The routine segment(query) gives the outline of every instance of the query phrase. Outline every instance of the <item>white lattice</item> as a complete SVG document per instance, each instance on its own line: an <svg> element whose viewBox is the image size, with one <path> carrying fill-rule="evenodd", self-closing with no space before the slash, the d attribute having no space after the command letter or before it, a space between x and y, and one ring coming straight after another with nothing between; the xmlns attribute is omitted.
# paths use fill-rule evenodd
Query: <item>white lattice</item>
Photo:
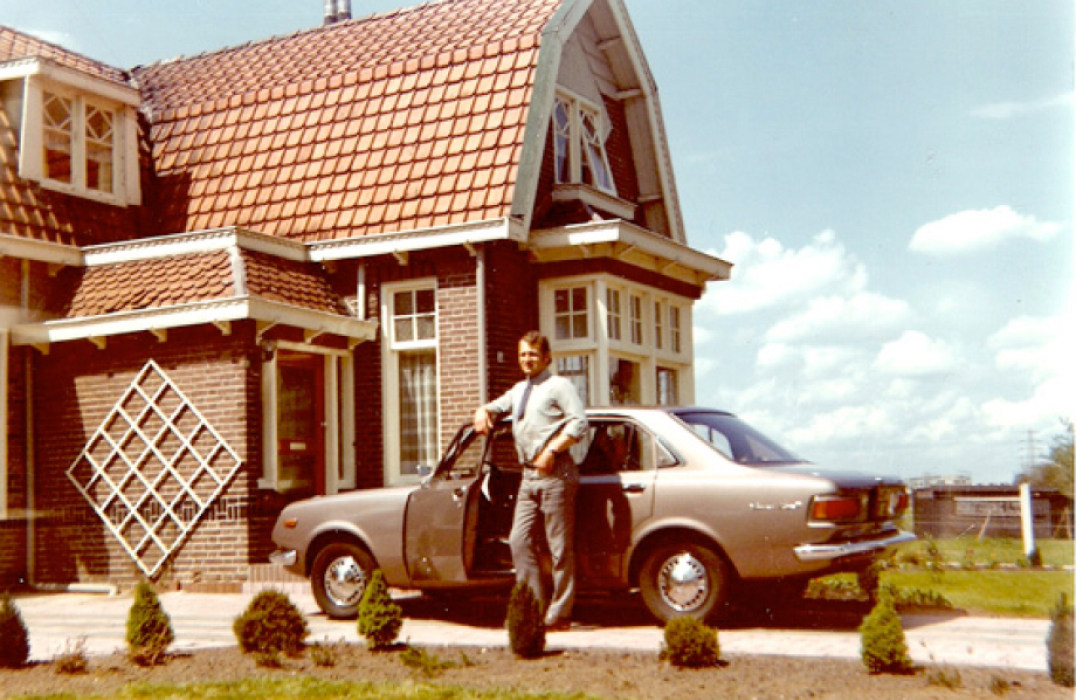
<svg viewBox="0 0 1076 700"><path fill-rule="evenodd" d="M176 551L240 468L242 461L153 360L148 361L67 471L67 475L144 573L152 579L172 553Z"/></svg>

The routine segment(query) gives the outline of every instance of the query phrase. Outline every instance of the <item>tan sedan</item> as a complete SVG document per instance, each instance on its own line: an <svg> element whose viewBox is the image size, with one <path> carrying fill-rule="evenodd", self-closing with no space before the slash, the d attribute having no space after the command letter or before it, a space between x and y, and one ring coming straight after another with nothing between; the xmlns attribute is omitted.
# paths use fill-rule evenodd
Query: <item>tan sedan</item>
<svg viewBox="0 0 1076 700"><path fill-rule="evenodd" d="M681 614L713 619L732 601L763 590L802 591L810 578L836 571L860 571L901 543L915 538L895 525L908 506L908 492L901 481L857 472L835 473L801 460L729 413L703 408L589 408L589 451L582 466L577 507L577 562L580 590L638 590L649 611L662 621ZM507 541L520 473L508 425L502 425L487 439L462 427L437 467L417 485L356 491L292 503L281 512L272 535L278 549L270 559L311 580L314 597L329 616L353 618L372 571L380 568L390 586L431 592L494 586L510 587L514 579Z"/></svg>

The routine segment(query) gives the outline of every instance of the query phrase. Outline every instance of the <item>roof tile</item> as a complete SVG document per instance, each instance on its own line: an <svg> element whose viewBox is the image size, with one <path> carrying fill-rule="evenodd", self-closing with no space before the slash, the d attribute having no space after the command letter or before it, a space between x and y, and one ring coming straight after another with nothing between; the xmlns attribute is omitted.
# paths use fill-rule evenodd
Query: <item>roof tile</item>
<svg viewBox="0 0 1076 700"><path fill-rule="evenodd" d="M189 188L164 188L162 198L188 197L192 202L165 202L166 231L195 229L215 207L230 207L227 222L310 241L352 237L384 230L404 230L433 222L466 221L507 214L511 203L503 194L515 180L525 107L533 83L540 32L562 0L444 0L408 9L333 25L222 51L134 69L148 102L157 172L167 180L189 181ZM471 188L495 188L466 197L420 197L419 193L444 192L459 187L459 168L478 167L487 172L468 174ZM317 186L303 188L290 206L295 191L276 184L320 178ZM206 176L220 180L212 187L197 188L195 181ZM299 217L287 227L274 223L289 213ZM445 164L450 139L457 158ZM332 215L301 218L304 211ZM200 143L219 144L218 149L200 148ZM491 92L499 86L512 95ZM248 178L226 176L249 172Z"/></svg>

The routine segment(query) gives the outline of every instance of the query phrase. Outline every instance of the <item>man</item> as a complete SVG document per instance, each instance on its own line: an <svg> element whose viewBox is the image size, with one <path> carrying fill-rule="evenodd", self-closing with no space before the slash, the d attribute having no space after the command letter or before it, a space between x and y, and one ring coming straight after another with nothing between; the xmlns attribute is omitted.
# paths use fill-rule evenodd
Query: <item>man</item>
<svg viewBox="0 0 1076 700"><path fill-rule="evenodd" d="M585 447L581 444L587 432L587 421L582 402L570 381L552 374L549 368L552 358L548 339L537 331L530 331L519 340L518 361L525 378L500 397L476 410L473 423L478 432L486 434L498 419L510 412L514 419L512 430L516 448L523 470L509 542L518 581L526 581L539 601L545 601L538 555L539 539L543 531L552 559L553 589L545 615L546 628L553 631L568 629L575 592L574 534L575 516L575 497L578 486L578 465Z"/></svg>

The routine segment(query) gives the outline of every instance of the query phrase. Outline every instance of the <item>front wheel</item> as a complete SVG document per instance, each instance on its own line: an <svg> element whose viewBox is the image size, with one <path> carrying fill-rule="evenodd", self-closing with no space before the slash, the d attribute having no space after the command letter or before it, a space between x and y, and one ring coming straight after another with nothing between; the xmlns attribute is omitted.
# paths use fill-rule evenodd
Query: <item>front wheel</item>
<svg viewBox="0 0 1076 700"><path fill-rule="evenodd" d="M675 617L688 616L704 621L715 616L727 601L731 579L727 566L721 556L708 547L692 543L675 545L662 545L650 552L643 564L640 574L640 591L643 602L651 613L663 623Z"/></svg>
<svg viewBox="0 0 1076 700"><path fill-rule="evenodd" d="M356 545L348 543L334 543L327 546L319 552L313 563L311 574L311 584L314 597L319 607L330 617L336 619L348 619L357 617L359 604L377 564L366 550Z"/></svg>

